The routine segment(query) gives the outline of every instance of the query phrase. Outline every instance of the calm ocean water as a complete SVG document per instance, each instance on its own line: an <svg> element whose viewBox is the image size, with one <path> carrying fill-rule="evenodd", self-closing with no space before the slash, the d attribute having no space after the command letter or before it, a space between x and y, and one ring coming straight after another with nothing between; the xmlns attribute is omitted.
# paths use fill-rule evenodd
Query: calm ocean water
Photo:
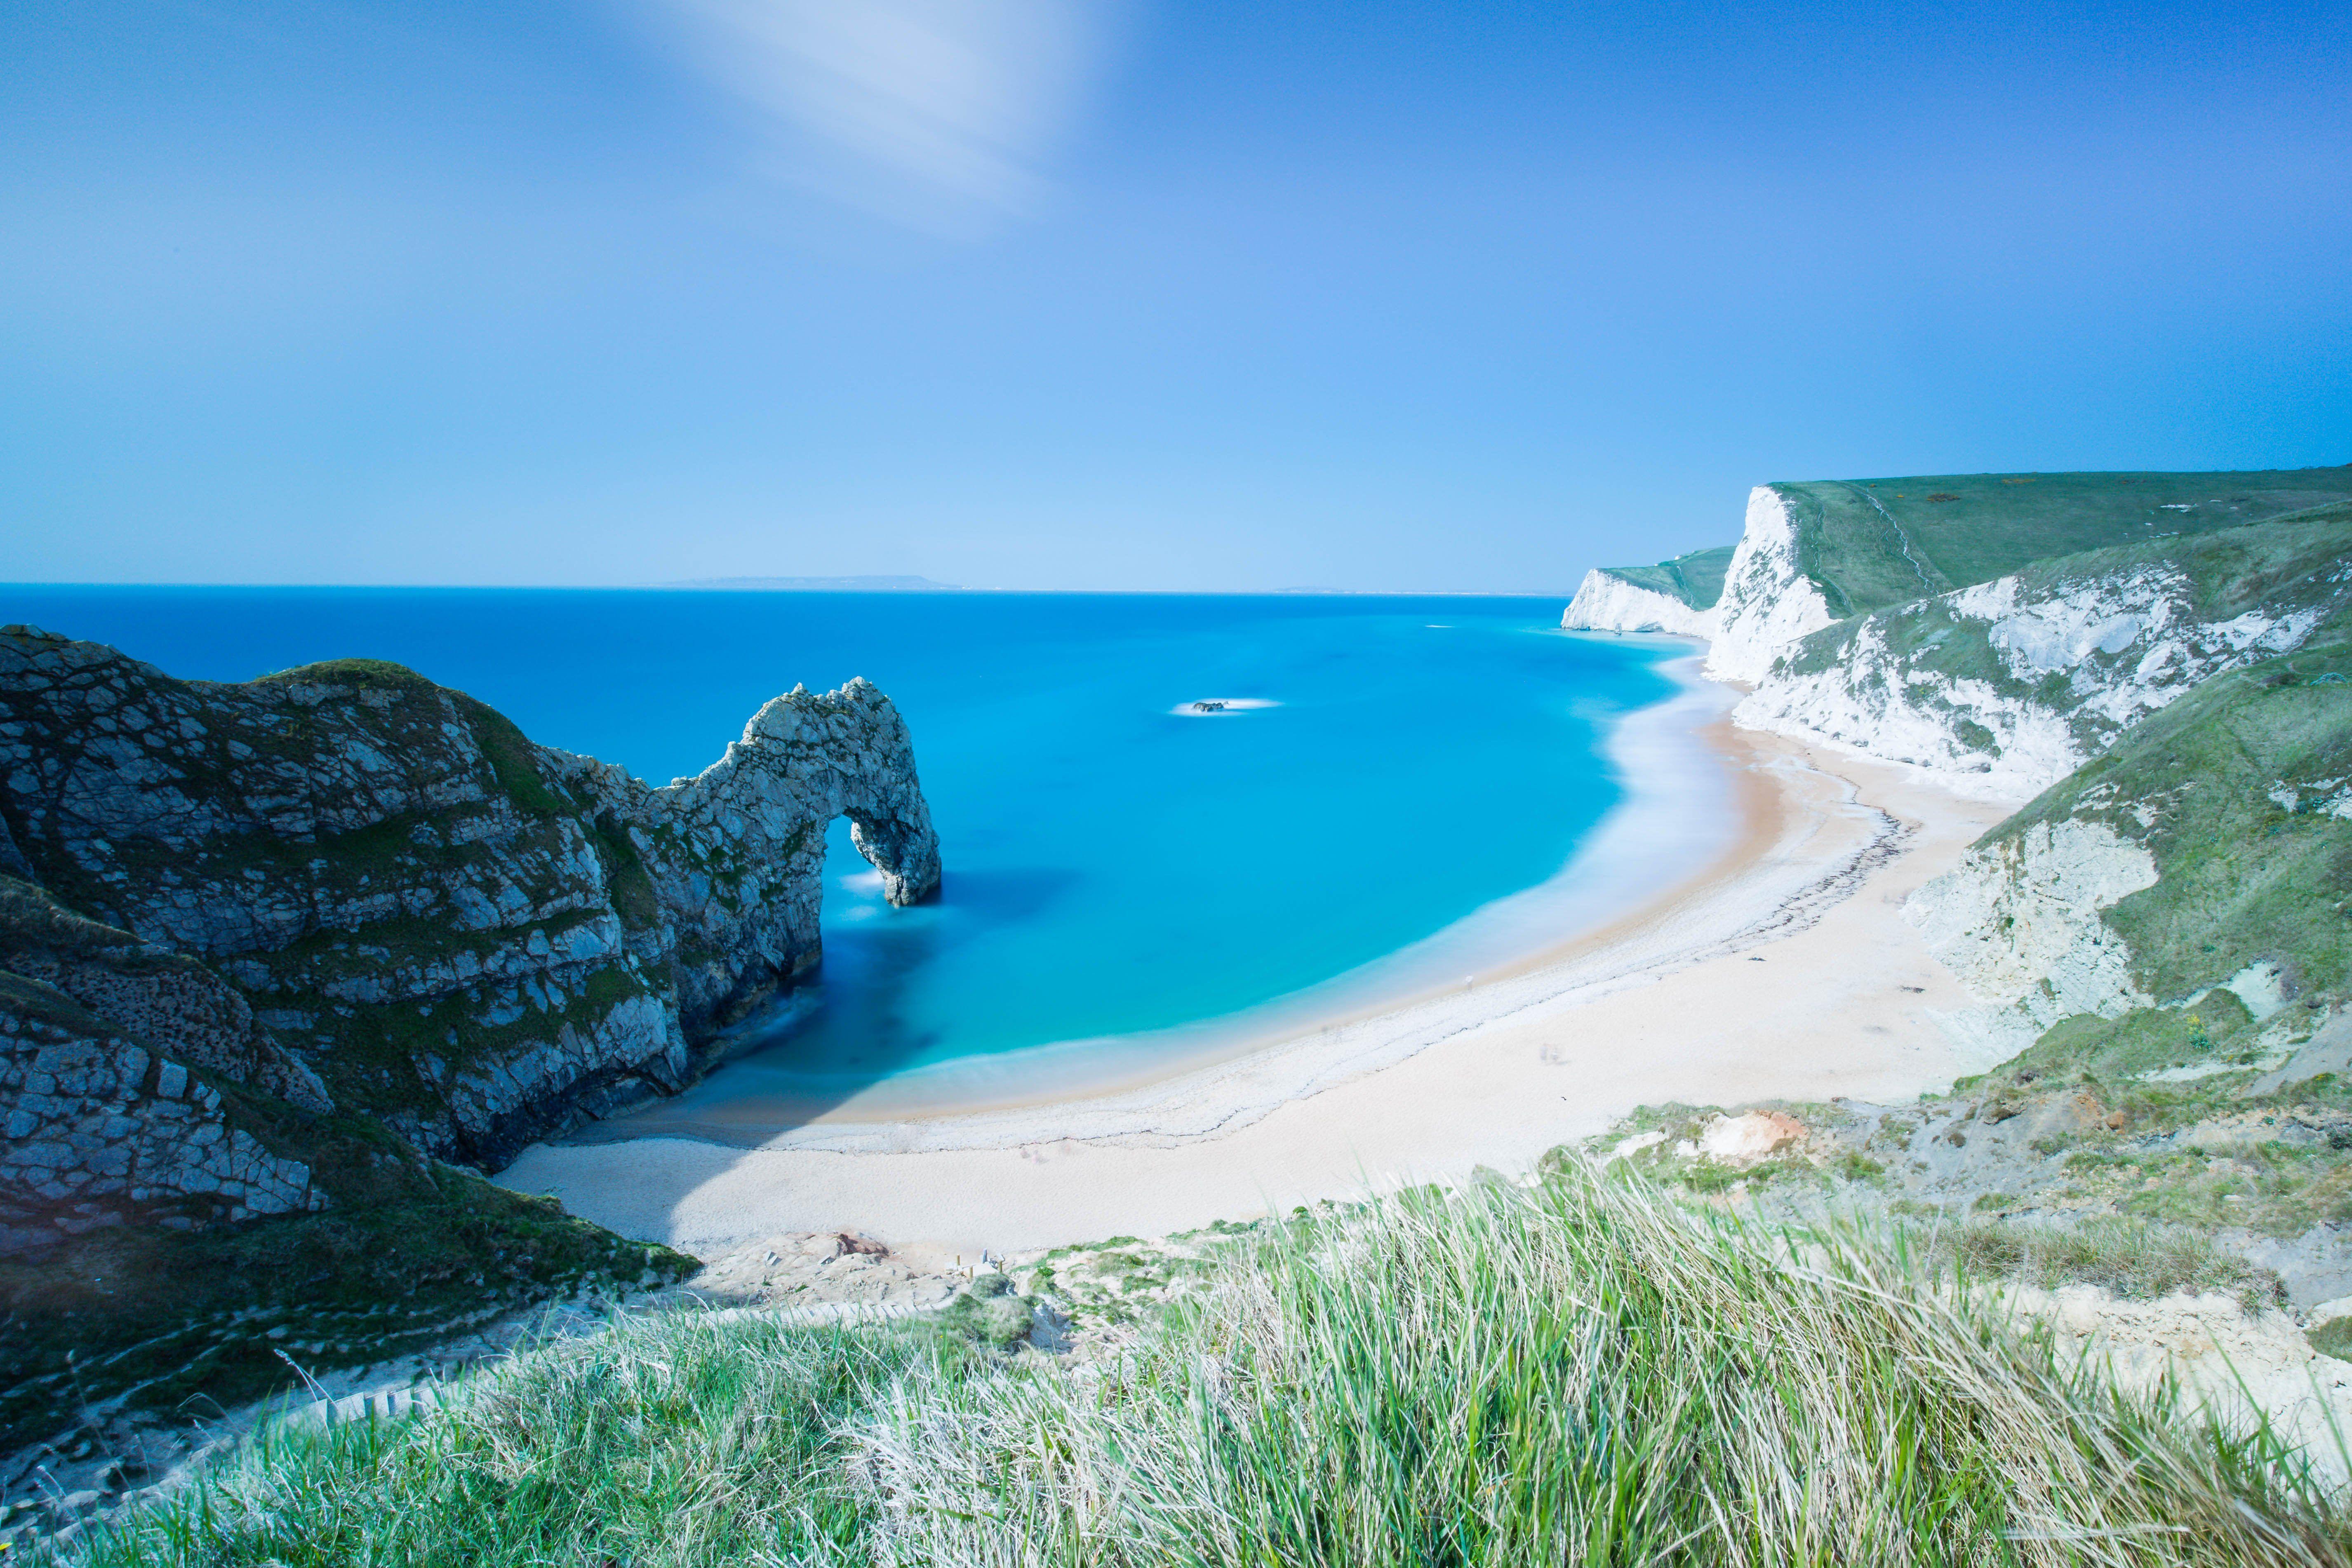
<svg viewBox="0 0 2352 1568"><path fill-rule="evenodd" d="M71 589L0 589L0 617L110 643L181 676L233 679L331 656L393 658L499 707L537 740L617 762L656 783L708 765L764 700L802 681L820 689L864 674L894 697L909 722L949 869L942 900L911 911L888 909L837 825L829 870L822 984L769 1025L751 1062L761 1076L835 1089L1057 1042L1122 1037L1233 1015L1346 975L1558 873L1621 793L1598 749L1612 721L1675 689L1656 667L1678 649L1557 634L1560 600L1290 596L740 594L647 591ZM1172 710L1202 698L1275 703L1202 718Z"/></svg>

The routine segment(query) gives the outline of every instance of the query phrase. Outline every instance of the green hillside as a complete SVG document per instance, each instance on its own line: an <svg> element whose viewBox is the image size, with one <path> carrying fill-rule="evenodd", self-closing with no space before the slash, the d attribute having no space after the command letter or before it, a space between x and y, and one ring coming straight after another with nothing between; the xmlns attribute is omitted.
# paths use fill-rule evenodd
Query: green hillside
<svg viewBox="0 0 2352 1568"><path fill-rule="evenodd" d="M2038 822L2092 816L2146 844L2159 868L2158 883L2116 904L2106 921L2129 943L2141 984L2162 998L2193 995L2259 961L2283 963L2293 993L2314 998L2352 990L2352 646L2342 616L2296 653L2217 677L2129 731L2113 749L2052 788L1987 836L1990 842L2013 837Z"/></svg>
<svg viewBox="0 0 2352 1568"><path fill-rule="evenodd" d="M1904 1239L1844 1222L1794 1230L1675 1204L1645 1182L1563 1155L1541 1184L1427 1190L1227 1231L1199 1273L1117 1352L1081 1362L960 1343L939 1320L795 1328L771 1313L674 1311L543 1344L446 1387L444 1403L408 1418L272 1432L213 1466L203 1486L84 1542L84 1568L321 1568L361 1563L518 1568L575 1564L1098 1568L1518 1568L1559 1564L2002 1564L2023 1568L2317 1568L2352 1554L2347 1502L2273 1427L2227 1428L2169 1389L2134 1396L2103 1362L2078 1366Z"/></svg>
<svg viewBox="0 0 2352 1568"><path fill-rule="evenodd" d="M2352 501L2189 538L2144 538L2108 547L2036 561L2014 573L2028 602L2053 596L2072 582L2122 579L2140 568L2159 565L2185 577L2197 587L2194 613L2201 622L2217 622L2256 610L2275 617L2332 604L2343 591L2333 569L2352 557ZM1792 645L1782 668L1792 677L1812 676L1846 667L1853 660L1858 641L1870 637L1896 662L2012 700L2032 700L2068 720L2085 752L2097 752L2116 739L2119 723L2098 699L2126 679L2145 651L2137 644L2113 654L2094 650L2068 676L2029 683L2016 676L1994 644L1992 624L1937 600L1899 611L1835 623ZM1990 748L1990 738L1979 730L1970 743ZM2095 765L2067 782L2088 778Z"/></svg>
<svg viewBox="0 0 2352 1568"><path fill-rule="evenodd" d="M1605 573L1649 590L1667 595L1696 609L1712 608L1719 599L1735 546L1722 546L1686 553L1650 566L1602 568Z"/></svg>
<svg viewBox="0 0 2352 1568"><path fill-rule="evenodd" d="M1801 567L1822 587L1833 615L1848 616L2005 575L2033 561L2177 533L2195 533L2260 521L2283 514L2352 499L2352 466L2282 471L2165 473L2130 472L1956 475L1780 483L1773 486L1786 500L1798 533Z"/></svg>

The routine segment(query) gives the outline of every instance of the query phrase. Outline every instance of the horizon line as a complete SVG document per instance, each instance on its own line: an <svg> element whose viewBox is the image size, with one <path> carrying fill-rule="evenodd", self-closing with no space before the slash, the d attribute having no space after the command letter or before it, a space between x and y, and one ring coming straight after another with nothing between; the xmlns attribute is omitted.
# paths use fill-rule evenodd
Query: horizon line
<svg viewBox="0 0 2352 1568"><path fill-rule="evenodd" d="M304 583L70 581L0 583L0 591L63 589L403 592L530 592L734 594L787 596L834 594L915 598L972 595L1053 595L1115 596L1401 597L1573 597L1575 590L1287 587L1275 588L1055 588L942 585L926 588L784 588L726 585L725 580L692 580L682 582L589 584L464 583Z"/></svg>

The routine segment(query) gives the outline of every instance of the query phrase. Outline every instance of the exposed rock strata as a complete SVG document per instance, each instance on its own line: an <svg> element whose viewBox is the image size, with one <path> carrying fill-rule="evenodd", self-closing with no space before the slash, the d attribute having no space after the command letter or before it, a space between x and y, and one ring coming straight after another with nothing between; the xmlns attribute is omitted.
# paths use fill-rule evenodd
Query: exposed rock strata
<svg viewBox="0 0 2352 1568"><path fill-rule="evenodd" d="M1662 633L1709 638L1716 634L1716 610L1694 607L1667 594L1638 584L1603 567L1590 570L1562 617L1562 629Z"/></svg>
<svg viewBox="0 0 2352 1568"><path fill-rule="evenodd" d="M551 778L601 824L624 835L646 871L656 918L673 935L669 953L686 1027L693 1035L725 1023L817 963L824 826L846 816L855 845L880 874L888 901L908 906L932 895L941 877L937 842L916 777L910 739L893 705L873 685L859 679L833 693L813 694L801 688L763 706L721 759L700 774L653 789L615 765L545 748L540 752Z"/></svg>
<svg viewBox="0 0 2352 1568"><path fill-rule="evenodd" d="M313 1115L332 1109L317 1075L270 1042L236 991L194 961L74 914L27 882L0 876L0 1254L127 1221L186 1226L318 1207L324 1203L303 1163L276 1154L232 1119L207 1075L246 1085Z"/></svg>
<svg viewBox="0 0 2352 1568"><path fill-rule="evenodd" d="M1711 678L1750 683L1759 680L1787 647L1835 619L1822 590L1802 569L1795 524L1782 494L1769 485L1754 487L1749 495L1742 535L1734 554L1717 611L1717 625L1706 668Z"/></svg>
<svg viewBox="0 0 2352 1568"><path fill-rule="evenodd" d="M1809 739L1823 739L1929 770L1966 792L2019 801L2038 794L2106 749L2126 730L2215 674L2294 650L2352 599L2352 517L2305 523L2286 520L2133 550L2094 552L1840 624L1808 637L1777 657L1735 716L1744 725Z"/></svg>
<svg viewBox="0 0 2352 1568"><path fill-rule="evenodd" d="M2128 946L2103 920L2103 911L2158 880L2154 858L2144 846L2123 837L2105 822L2071 820L2034 824L2012 838L1987 840L1971 848L1956 869L1927 884L1906 900L1903 916L1920 930L1930 952L1954 973L1982 1007L1946 1024L1984 1054L1985 1066L2021 1052L2060 1019L2086 1013L2112 1018L2153 1002L2133 979Z"/></svg>
<svg viewBox="0 0 2352 1568"><path fill-rule="evenodd" d="M2275 1020L2290 1036L2352 982L2352 930L2345 915L2352 890L2352 826L2326 805L2352 770L2352 647L2335 641L2214 678L2132 728L2119 742L1979 841L1953 871L1914 892L1904 910L1934 952L1985 1006L1943 1022L1994 1061L2018 1053L2064 1021L2133 1020L2126 1033L2220 1027L2226 1016L2259 1032Z"/></svg>
<svg viewBox="0 0 2352 1568"><path fill-rule="evenodd" d="M534 745L493 710L396 666L346 660L235 684L177 680L110 648L15 626L0 632L0 816L16 862L66 903L235 986L229 1001L209 997L206 1028L226 1041L250 1018L264 1037L239 1079L300 1104L294 1078L253 1078L265 1058L306 1068L320 1100L370 1113L433 1154L493 1168L534 1138L637 1098L677 1090L708 1065L716 1033L814 965L824 824L845 814L894 902L915 902L937 888L940 860L905 727L887 698L863 680L824 695L798 690L768 704L710 770L656 790L604 763ZM193 1013L160 1003L117 1032L156 1045L157 1008L188 1035ZM237 1064L216 1053L213 1069L238 1079Z"/></svg>
<svg viewBox="0 0 2352 1568"><path fill-rule="evenodd" d="M226 1116L220 1091L192 1075L184 1064L146 1051L58 993L0 975L0 1104L7 1108L0 1147L0 1255L126 1221L190 1226L325 1206L304 1163L279 1156Z"/></svg>

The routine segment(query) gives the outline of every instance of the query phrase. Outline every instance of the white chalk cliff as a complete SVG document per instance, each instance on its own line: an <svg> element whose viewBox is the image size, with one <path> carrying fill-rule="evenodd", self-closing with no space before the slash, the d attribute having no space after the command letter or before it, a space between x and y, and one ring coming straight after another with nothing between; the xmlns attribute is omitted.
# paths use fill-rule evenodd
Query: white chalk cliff
<svg viewBox="0 0 2352 1568"><path fill-rule="evenodd" d="M2130 950L2102 918L2102 911L2158 879L2150 851L2095 819L2035 823L2015 837L1972 847L1956 869L1920 887L1903 905L1903 918L1920 930L1929 952L1958 978L1979 1006L1940 1020L1950 1033L1982 1052L1982 1066L2014 1057L2061 1018L2084 1014L2115 1016L2153 1004L2132 979Z"/></svg>
<svg viewBox="0 0 2352 1568"><path fill-rule="evenodd" d="M2346 571L2292 583L2269 601L2233 614L2216 613L2208 575L2196 570L2200 542L2183 548L2184 563L2158 561L2082 574L2041 567L1857 618L1781 652L1736 711L1737 721L1753 728L1839 745L1927 770L1948 786L1985 798L2024 801L2105 751L2124 731L2215 674L2295 649L2347 599Z"/></svg>
<svg viewBox="0 0 2352 1568"><path fill-rule="evenodd" d="M2023 802L2104 752L2123 731L2215 674L2296 649L2352 599L2352 524L2290 520L2192 536L2160 537L2035 564L2001 577L1839 621L1809 565L1787 498L1769 485L1754 488L1717 604L1704 611L1607 568L1589 573L1562 622L1569 628L1666 631L1710 638L1706 674L1754 687L1735 710L1738 723L1924 769L1944 785L1980 798Z"/></svg>
<svg viewBox="0 0 2352 1568"><path fill-rule="evenodd" d="M1711 638L1717 635L1717 612L1713 608L1696 609L1672 595L1638 584L1604 567L1589 570L1562 618L1563 629L1660 633Z"/></svg>
<svg viewBox="0 0 2352 1568"><path fill-rule="evenodd" d="M1742 535L1734 554L1717 610L1717 626L1705 670L1713 679L1752 683L1761 680L1782 652L1801 638L1831 624L1834 618L1822 591L1801 568L1795 528L1783 497L1771 486L1757 486L1749 494Z"/></svg>

